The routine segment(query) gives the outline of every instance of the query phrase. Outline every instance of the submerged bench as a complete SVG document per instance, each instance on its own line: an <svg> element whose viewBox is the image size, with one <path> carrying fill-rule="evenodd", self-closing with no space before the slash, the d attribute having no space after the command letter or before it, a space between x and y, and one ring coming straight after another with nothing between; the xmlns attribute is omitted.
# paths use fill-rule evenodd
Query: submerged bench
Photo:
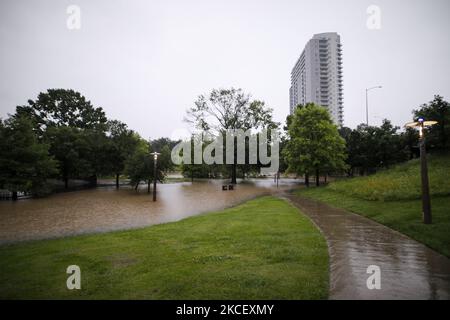
<svg viewBox="0 0 450 320"><path fill-rule="evenodd" d="M222 185L222 191L233 190L234 190L234 185L230 184L228 185Z"/></svg>

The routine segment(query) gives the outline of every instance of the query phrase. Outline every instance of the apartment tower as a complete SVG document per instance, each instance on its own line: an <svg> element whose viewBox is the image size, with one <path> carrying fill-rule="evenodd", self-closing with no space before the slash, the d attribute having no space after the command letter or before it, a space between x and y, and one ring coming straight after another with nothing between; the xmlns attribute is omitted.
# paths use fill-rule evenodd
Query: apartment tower
<svg viewBox="0 0 450 320"><path fill-rule="evenodd" d="M340 36L336 33L322 33L315 35L309 40L291 72L290 103L290 113L292 114L297 105L312 102L316 104L327 108L335 124L339 126L343 126L343 90L342 67L342 50L340 40Z"/></svg>

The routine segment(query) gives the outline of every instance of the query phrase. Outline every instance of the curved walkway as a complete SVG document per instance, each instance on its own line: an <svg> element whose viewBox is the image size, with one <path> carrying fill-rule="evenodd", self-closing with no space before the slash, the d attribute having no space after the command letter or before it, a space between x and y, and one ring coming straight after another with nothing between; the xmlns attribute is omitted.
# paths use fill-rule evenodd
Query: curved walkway
<svg viewBox="0 0 450 320"><path fill-rule="evenodd" d="M316 225L320 228L328 242L330 258L330 299L450 299L450 260L412 239L376 222L345 210L334 208L320 202L291 194L282 195L309 216ZM380 268L381 289L367 289L367 279L372 275L367 273L367 267L374 264Z"/></svg>

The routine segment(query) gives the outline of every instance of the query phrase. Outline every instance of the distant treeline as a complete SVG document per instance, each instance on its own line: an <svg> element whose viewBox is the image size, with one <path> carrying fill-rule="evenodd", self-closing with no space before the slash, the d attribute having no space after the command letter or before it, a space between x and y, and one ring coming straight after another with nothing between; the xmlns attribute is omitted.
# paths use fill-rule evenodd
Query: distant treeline
<svg viewBox="0 0 450 320"><path fill-rule="evenodd" d="M388 120L384 119L381 126L369 126L362 124L355 129L345 127L339 128L333 125L329 114L325 108L312 104L298 106L293 114L287 117L285 129L287 135L282 142L282 168L286 168L290 172L305 176L305 183L309 186L309 175L315 175L317 186L319 182L319 176L335 173L345 173L350 176L357 174L363 175L373 173L380 168L387 168L392 165L417 157L419 152L418 145L418 132L411 128L401 131ZM440 96L436 95L433 101L422 105L416 110L412 110L412 117L416 121L420 118L427 120L437 120L437 124L430 128L426 129L426 141L428 150L448 151L450 147L450 104Z"/></svg>
<svg viewBox="0 0 450 320"><path fill-rule="evenodd" d="M153 178L153 158L149 153L156 151L161 153L158 160L158 179L162 180L166 171L171 169L170 150L178 142L165 138L147 141L120 121L108 119L102 108L92 106L91 102L79 93L72 90L58 89L50 89L46 92L39 94L36 100L29 100L28 105L18 106L15 113L6 120L0 122L0 189L9 190L15 199L18 192L26 192L41 195L51 192L52 187L48 182L49 177L63 180L67 189L69 185L69 179L85 179L96 185L98 176L115 176L117 189L119 186L119 177L125 173L136 187L140 181L150 182Z"/></svg>
<svg viewBox="0 0 450 320"><path fill-rule="evenodd" d="M171 150L179 142L164 138L153 140L144 139L120 121L108 119L102 108L93 106L84 96L72 90L50 89L44 93L40 93L36 100L29 100L27 105L17 106L16 112L4 121L0 120L0 189L12 192L14 198L21 192L43 195L53 191L49 179L59 179L68 188L70 179L84 179L96 186L98 177L115 176L117 189L120 176L126 176L136 189L141 181L147 182L150 191L150 183L153 179L153 158L150 153L159 151L157 177L162 182L168 170L179 169L187 178L207 178L230 177L233 183L238 176L258 175L261 164L208 165L204 164L183 164L175 169L171 159ZM418 132L413 129L400 130L385 119L380 127L361 124L355 129L335 127L326 109L312 104L296 107L294 114L288 116L280 142L280 171L304 175L308 184L310 175L315 175L318 184L319 176L336 173L357 174L370 174L378 169L411 159L418 155ZM256 129L264 127L279 131L279 124L272 120L272 109L265 106L263 101L253 100L240 89L214 89L208 96L201 95L187 113L195 127L203 130ZM439 95L432 101L412 111L414 119L437 120L438 124L428 129L426 135L428 150L450 150L450 104ZM202 147L208 146L207 140Z"/></svg>

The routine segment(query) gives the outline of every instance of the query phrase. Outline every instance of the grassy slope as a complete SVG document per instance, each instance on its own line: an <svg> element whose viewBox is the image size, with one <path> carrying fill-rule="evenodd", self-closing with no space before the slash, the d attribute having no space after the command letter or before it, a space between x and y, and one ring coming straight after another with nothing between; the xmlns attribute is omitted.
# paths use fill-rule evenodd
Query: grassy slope
<svg viewBox="0 0 450 320"><path fill-rule="evenodd" d="M75 298L138 299L325 299L328 293L328 255L325 240L311 222L285 201L271 197L263 197L224 211L189 218L181 221L134 230L87 236L33 242L0 247L0 298L54 298L71 299ZM73 264L81 266L82 290L69 291L66 287L66 267Z"/></svg>
<svg viewBox="0 0 450 320"><path fill-rule="evenodd" d="M420 196L419 162L414 160L396 167L368 177L359 177L335 182L324 188L313 188L300 190L299 194L323 201L335 207L340 207L365 216L401 232L421 242L450 258L450 156L435 156L430 158L429 164L430 178L430 184L433 196L432 203L433 225L426 225L422 223L422 212Z"/></svg>
<svg viewBox="0 0 450 320"><path fill-rule="evenodd" d="M374 175L352 179L346 179L338 181L329 185L329 189L349 195L368 200L380 200L384 201L395 200L405 200L420 199L421 195L420 165L419 158L411 161L398 165L388 170L381 171ZM430 184L430 193L435 196L450 195L450 155L434 155L428 157L429 176Z"/></svg>

